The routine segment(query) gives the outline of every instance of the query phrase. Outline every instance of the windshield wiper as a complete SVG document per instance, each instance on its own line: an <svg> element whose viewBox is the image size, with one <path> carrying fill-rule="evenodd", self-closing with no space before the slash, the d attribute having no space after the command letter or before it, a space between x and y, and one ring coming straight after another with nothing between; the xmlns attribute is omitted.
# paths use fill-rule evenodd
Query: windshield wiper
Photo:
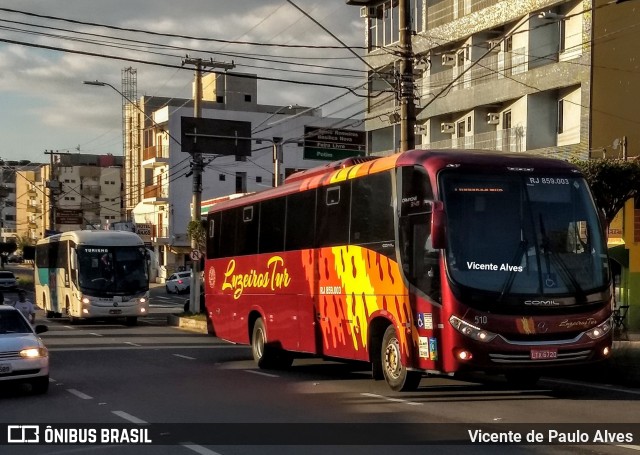
<svg viewBox="0 0 640 455"><path fill-rule="evenodd" d="M504 297L510 290L516 277L517 269L515 268L516 264L520 264L523 256L527 251L528 243L526 239L522 238L518 245L516 252L513 259L510 263L514 268L509 273L506 280L502 287L500 295L498 299L498 303L502 302ZM528 257L527 260L528 263Z"/></svg>
<svg viewBox="0 0 640 455"><path fill-rule="evenodd" d="M545 260L547 267L547 273L551 275L551 259L555 263L564 283L570 283L576 294L576 300L585 301L586 296L579 283L569 268L561 257L557 252L550 248L550 241L546 233L543 221L542 214L540 214L540 226L543 243L542 246L544 250Z"/></svg>

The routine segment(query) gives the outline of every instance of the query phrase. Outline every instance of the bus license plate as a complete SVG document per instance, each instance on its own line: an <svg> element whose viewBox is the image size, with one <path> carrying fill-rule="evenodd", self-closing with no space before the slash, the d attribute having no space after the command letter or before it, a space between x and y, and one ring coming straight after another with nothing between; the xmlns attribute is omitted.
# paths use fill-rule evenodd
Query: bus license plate
<svg viewBox="0 0 640 455"><path fill-rule="evenodd" d="M531 359L534 360L543 360L556 359L557 357L557 350L553 349L549 349L543 350L532 349L530 352Z"/></svg>
<svg viewBox="0 0 640 455"><path fill-rule="evenodd" d="M0 364L0 374L8 374L12 372L12 368L10 364Z"/></svg>
<svg viewBox="0 0 640 455"><path fill-rule="evenodd" d="M118 309L111 309L110 311L109 309L109 314L121 314L122 310Z"/></svg>

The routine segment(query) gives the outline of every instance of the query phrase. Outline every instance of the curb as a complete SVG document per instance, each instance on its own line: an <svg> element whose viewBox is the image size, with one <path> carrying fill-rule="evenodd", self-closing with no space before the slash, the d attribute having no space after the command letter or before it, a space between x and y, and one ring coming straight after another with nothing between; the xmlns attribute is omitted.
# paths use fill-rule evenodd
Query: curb
<svg viewBox="0 0 640 455"><path fill-rule="evenodd" d="M185 318L174 315L167 315L167 321L168 325L177 327L183 329L200 333L208 334L207 321L202 321L189 318Z"/></svg>

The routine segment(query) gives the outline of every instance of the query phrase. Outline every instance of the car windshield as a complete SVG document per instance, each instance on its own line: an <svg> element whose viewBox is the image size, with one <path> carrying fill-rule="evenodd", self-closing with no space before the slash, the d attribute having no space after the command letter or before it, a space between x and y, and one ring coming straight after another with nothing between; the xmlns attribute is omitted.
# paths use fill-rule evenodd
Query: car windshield
<svg viewBox="0 0 640 455"><path fill-rule="evenodd" d="M463 287L496 293L498 303L507 294L546 296L569 296L584 297L585 293L605 289L608 278L608 263L604 241L596 212L585 181L574 176L524 175L514 173L510 175L470 175L449 173L442 175L441 185L447 216L448 244L446 258L450 277Z"/></svg>
<svg viewBox="0 0 640 455"><path fill-rule="evenodd" d="M32 333L31 329L29 325L22 315L17 311L0 311L0 334L15 333Z"/></svg>
<svg viewBox="0 0 640 455"><path fill-rule="evenodd" d="M0 278L10 279L14 279L15 277L16 276L12 273L14 272L0 272Z"/></svg>
<svg viewBox="0 0 640 455"><path fill-rule="evenodd" d="M105 291L111 294L131 294L148 290L148 273L146 259L146 252L144 248L135 246L127 247L77 247L79 285L84 292L101 292Z"/></svg>

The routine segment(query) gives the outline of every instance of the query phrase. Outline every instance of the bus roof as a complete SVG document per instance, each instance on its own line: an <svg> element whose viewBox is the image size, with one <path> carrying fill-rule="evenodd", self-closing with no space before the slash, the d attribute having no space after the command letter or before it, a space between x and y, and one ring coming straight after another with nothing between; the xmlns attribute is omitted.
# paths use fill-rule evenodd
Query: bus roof
<svg viewBox="0 0 640 455"><path fill-rule="evenodd" d="M99 245L110 246L108 245L131 246L140 246L144 245L143 241L137 234L127 231L99 230L79 230L65 232L47 237L38 241L37 245L60 241L71 240L78 244Z"/></svg>
<svg viewBox="0 0 640 455"><path fill-rule="evenodd" d="M356 157L330 163L294 174L285 181L284 185L211 205L210 212L251 204L273 197L281 196L338 182L403 166L422 164L434 174L447 166L464 167L468 166L479 172L503 172L509 170L526 170L533 169L544 172L580 173L577 167L563 160L524 153L506 153L486 150L462 149L422 150L418 149L383 157Z"/></svg>

